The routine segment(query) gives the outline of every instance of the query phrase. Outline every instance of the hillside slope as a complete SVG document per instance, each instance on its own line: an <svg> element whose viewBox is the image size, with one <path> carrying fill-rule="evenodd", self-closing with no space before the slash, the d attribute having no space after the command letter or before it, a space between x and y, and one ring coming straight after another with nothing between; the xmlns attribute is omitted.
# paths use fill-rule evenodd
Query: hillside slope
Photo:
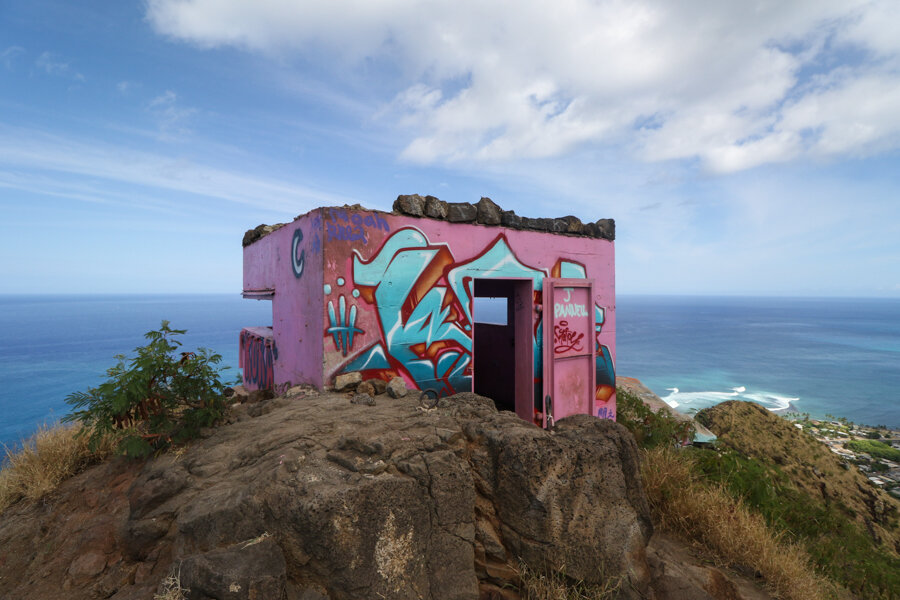
<svg viewBox="0 0 900 600"><path fill-rule="evenodd" d="M830 451L828 447L789 422L751 402L729 401L699 412L695 417L718 436L721 451L697 451L698 463L708 477L723 484L762 514L773 527L804 543L820 569L862 598L900 598L900 503L870 483L858 469Z"/></svg>
<svg viewBox="0 0 900 600"><path fill-rule="evenodd" d="M751 458L757 458L778 467L789 476L792 483L813 498L821 499L825 504L836 506L872 531L876 539L891 548L896 553L900 553L900 529L896 526L900 511L900 502L872 485L858 469L847 464L823 444L785 420L751 402L729 401L699 412L696 419L716 433L722 443Z"/></svg>

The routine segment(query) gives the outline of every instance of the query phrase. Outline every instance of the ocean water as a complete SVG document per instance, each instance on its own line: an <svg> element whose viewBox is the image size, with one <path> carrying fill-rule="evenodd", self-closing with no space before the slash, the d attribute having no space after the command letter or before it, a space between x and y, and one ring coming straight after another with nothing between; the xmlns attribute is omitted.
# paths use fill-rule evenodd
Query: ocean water
<svg viewBox="0 0 900 600"><path fill-rule="evenodd" d="M752 400L770 409L809 413L816 418L831 414L864 424L900 427L900 299L680 297L618 296L617 301L617 374L636 377L671 405L687 414L729 399Z"/></svg>
<svg viewBox="0 0 900 600"><path fill-rule="evenodd" d="M772 409L787 408L821 417L829 413L860 423L900 426L900 300L664 297L619 296L617 300L617 374L637 377L676 408L689 412L728 399L752 400ZM116 353L129 353L144 342L142 335L167 318L175 328L189 329L183 340L186 349L205 346L223 355L227 380L237 375L239 330L245 326L271 325L271 303L245 299L234 295L114 296L0 296L0 444L13 445L32 433L39 424L54 422L68 412L65 395L102 383Z"/></svg>
<svg viewBox="0 0 900 600"><path fill-rule="evenodd" d="M244 299L238 294L206 295L0 296L0 444L14 445L32 433L39 424L55 422L70 411L64 399L70 392L88 389L104 381L106 370L115 364L115 354L133 355L132 349L145 344L143 333L159 327L162 319L168 319L173 328L189 330L181 339L185 349L208 348L222 355L222 365L232 367L224 373L224 379L231 382L238 374L238 340L241 327L271 325L271 302Z"/></svg>

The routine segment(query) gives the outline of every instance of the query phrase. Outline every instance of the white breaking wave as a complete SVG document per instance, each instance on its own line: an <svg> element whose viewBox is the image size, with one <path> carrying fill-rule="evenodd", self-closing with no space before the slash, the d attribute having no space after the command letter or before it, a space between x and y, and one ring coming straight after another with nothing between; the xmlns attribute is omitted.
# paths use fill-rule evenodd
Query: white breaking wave
<svg viewBox="0 0 900 600"><path fill-rule="evenodd" d="M800 401L798 397L789 397L768 393L755 393L746 395L746 399L756 402L768 409L774 411L785 410L790 408L792 402Z"/></svg>
<svg viewBox="0 0 900 600"><path fill-rule="evenodd" d="M771 411L780 411L789 409L792 403L799 401L799 397L791 397L763 391L752 391L748 393L746 386L737 386L728 391L712 391L682 392L678 387L666 388L670 393L662 399L670 406L684 412L694 412L730 400L741 400L754 402Z"/></svg>
<svg viewBox="0 0 900 600"><path fill-rule="evenodd" d="M678 388L668 388L666 389L672 393L661 399L664 401L671 407L676 409L679 405L678 402L672 399L672 396L676 395L680 392Z"/></svg>

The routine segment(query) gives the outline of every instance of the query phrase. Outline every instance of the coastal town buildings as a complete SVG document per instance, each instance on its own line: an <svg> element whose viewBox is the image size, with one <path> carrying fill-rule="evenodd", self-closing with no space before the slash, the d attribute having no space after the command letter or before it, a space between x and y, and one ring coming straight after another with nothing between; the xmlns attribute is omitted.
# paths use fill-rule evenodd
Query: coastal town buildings
<svg viewBox="0 0 900 600"><path fill-rule="evenodd" d="M884 489L894 496L900 499L900 456L895 460L874 456L870 453L853 449L854 442L876 442L874 446L883 450L900 450L900 432L884 427L872 427L852 424L848 422L815 420L806 418L794 424L812 435L845 461L844 464L850 469L852 464L863 473L871 484Z"/></svg>

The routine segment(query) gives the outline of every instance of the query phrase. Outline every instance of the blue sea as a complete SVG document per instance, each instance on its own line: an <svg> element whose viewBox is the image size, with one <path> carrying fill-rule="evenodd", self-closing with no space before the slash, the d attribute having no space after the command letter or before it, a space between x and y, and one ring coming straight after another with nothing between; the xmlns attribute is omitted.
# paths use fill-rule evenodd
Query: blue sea
<svg viewBox="0 0 900 600"><path fill-rule="evenodd" d="M731 399L754 401L772 410L806 413L820 418L830 414L861 424L900 427L900 299L685 297L663 297L620 296L617 300L617 374L636 377L675 408L688 413Z"/></svg>
<svg viewBox="0 0 900 600"><path fill-rule="evenodd" d="M147 343L143 336L149 330L158 329L163 319L170 320L170 327L189 330L181 339L185 349L208 348L222 355L222 365L232 367L223 373L225 382L234 380L238 373L238 344L240 329L247 326L272 325L271 302L244 299L238 294L208 295L0 296L0 444L14 445L32 433L39 424L56 422L70 410L63 398L74 391L84 391L106 380L106 370L115 364L114 356L120 354L133 355L132 349Z"/></svg>
<svg viewBox="0 0 900 600"><path fill-rule="evenodd" d="M788 409L821 417L830 413L860 423L900 427L900 300L621 296L617 298L617 374L637 377L677 409L689 412L729 399L753 400L771 409ZM241 327L271 325L271 304L234 295L110 296L0 296L0 444L15 445L43 423L52 423L68 412L65 395L101 383L116 354L127 354L144 343L143 334L168 318L173 327L188 330L182 341L187 349L205 346L223 355L227 380L238 375L238 335Z"/></svg>

